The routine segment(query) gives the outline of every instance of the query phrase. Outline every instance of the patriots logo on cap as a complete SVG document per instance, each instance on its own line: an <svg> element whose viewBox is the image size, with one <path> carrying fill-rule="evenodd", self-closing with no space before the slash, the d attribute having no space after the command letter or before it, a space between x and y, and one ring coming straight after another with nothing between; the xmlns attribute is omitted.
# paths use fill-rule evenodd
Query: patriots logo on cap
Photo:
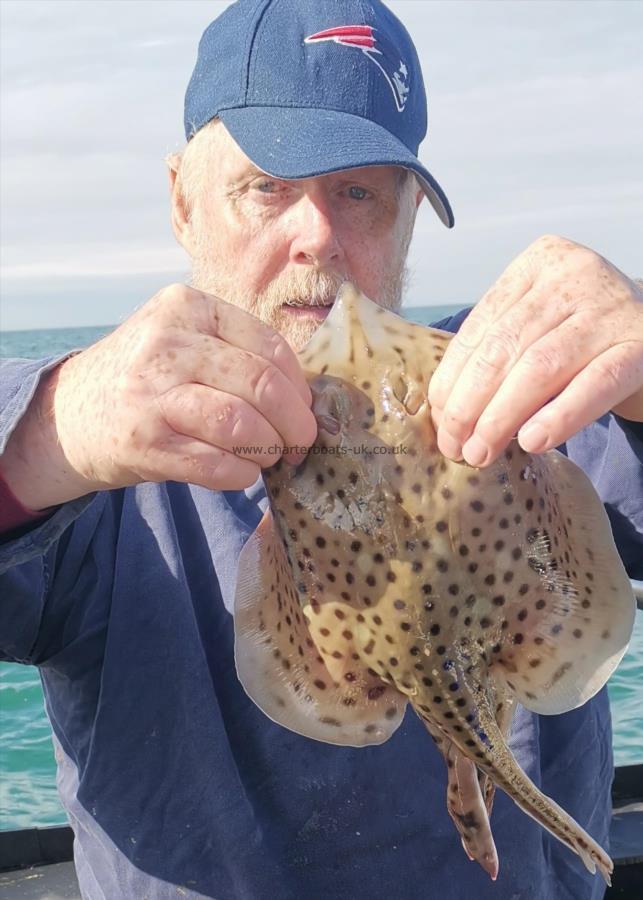
<svg viewBox="0 0 643 900"><path fill-rule="evenodd" d="M404 111L410 90L408 67L395 51L393 47L385 48L383 42L375 36L375 30L372 26L364 25L345 25L320 31L305 38L304 43L308 44L331 41L340 45L359 49L380 69L391 89L398 112ZM399 60L399 65L395 68L395 60ZM390 53L384 51L390 48Z"/></svg>

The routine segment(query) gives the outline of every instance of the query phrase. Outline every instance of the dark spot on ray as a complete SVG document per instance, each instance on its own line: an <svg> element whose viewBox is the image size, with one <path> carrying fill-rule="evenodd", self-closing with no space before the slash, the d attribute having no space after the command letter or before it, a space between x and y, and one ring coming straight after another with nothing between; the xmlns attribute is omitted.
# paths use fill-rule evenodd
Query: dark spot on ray
<svg viewBox="0 0 643 900"><path fill-rule="evenodd" d="M504 595L497 595L493 597L492 601L493 605L497 606L498 607L503 606L505 603L505 599Z"/></svg>
<svg viewBox="0 0 643 900"><path fill-rule="evenodd" d="M559 666L552 676L552 684L556 683L556 682L562 678L567 671L571 668L572 664L571 662L565 662Z"/></svg>
<svg viewBox="0 0 643 900"><path fill-rule="evenodd" d="M388 582L394 583L396 580L396 576L394 572L390 570L386 573L386 578Z"/></svg>
<svg viewBox="0 0 643 900"><path fill-rule="evenodd" d="M386 689L385 685L376 685L378 686L371 687L368 691L368 698L372 700L376 700L383 694Z"/></svg>
<svg viewBox="0 0 643 900"><path fill-rule="evenodd" d="M436 564L436 568L442 573L446 572L448 569L448 563L443 559L438 559L437 563Z"/></svg>
<svg viewBox="0 0 643 900"><path fill-rule="evenodd" d="M472 574L476 572L478 568L478 564L475 562L470 562L468 566L468 571Z"/></svg>
<svg viewBox="0 0 643 900"><path fill-rule="evenodd" d="M436 530L441 533L445 532L447 530L448 526L446 522L442 520L439 520L436 524Z"/></svg>
<svg viewBox="0 0 643 900"><path fill-rule="evenodd" d="M316 539L316 545L320 548L324 548L326 545L326 541L323 537L319 536Z"/></svg>

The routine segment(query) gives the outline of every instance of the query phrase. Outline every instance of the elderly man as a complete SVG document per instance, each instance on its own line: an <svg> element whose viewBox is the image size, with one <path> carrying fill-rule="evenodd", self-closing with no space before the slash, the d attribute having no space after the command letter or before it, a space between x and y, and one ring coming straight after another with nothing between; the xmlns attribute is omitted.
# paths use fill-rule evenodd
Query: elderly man
<svg viewBox="0 0 643 900"><path fill-rule="evenodd" d="M502 865L497 883L467 861L445 809L443 762L412 713L384 746L359 749L321 745L269 722L245 695L234 673L232 607L239 550L259 521L266 502L259 473L276 459L260 450L278 444L292 465L317 434L310 392L295 355L324 318L342 281L348 278L384 307L399 308L406 254L418 205L425 196L447 227L454 223L448 200L416 154L426 129L426 102L415 49L402 26L379 0L239 0L205 31L186 98L186 150L170 162L173 230L194 261L193 284L166 287L104 340L67 359L9 362L2 385L3 542L0 551L2 657L40 666L57 751L60 795L76 834L76 864L84 898L207 897L225 900L273 898L454 898L600 898L605 885L501 794L491 819ZM440 324L458 333L428 390L442 453L480 467L490 464L517 432L522 447L536 453L567 441L567 453L590 473L608 508L620 550L631 576L641 577L643 553L643 299L637 286L600 256L565 239L540 238L512 263L472 312ZM612 761L608 703L605 690L578 711L545 719L520 710L512 732L512 749L530 776L604 845L608 831Z"/></svg>

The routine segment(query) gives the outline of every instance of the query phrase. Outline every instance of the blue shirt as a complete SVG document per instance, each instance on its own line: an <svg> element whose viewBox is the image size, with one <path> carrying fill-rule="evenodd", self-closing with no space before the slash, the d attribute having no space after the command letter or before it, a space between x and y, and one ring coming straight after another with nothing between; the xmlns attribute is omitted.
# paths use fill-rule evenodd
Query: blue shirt
<svg viewBox="0 0 643 900"><path fill-rule="evenodd" d="M0 547L0 657L39 666L54 736L61 798L76 834L75 861L84 897L134 900L185 897L224 900L358 900L434 898L441 900L596 900L604 895L603 881L585 870L580 860L498 791L491 821L500 859L500 874L495 885L477 864L468 861L446 810L446 769L418 717L409 709L399 730L384 745L359 749L330 746L301 737L274 724L247 698L234 672L232 607L239 551L261 518L265 498L261 482L245 492L216 492L177 483L151 484L93 495L64 504L50 518ZM608 701L605 689L582 708L560 716L541 717L519 708L511 736L510 745L528 776L606 847L611 807L612 750ZM643 578L643 436L640 428L608 415L567 442L567 454L589 473L608 510L619 549L631 577ZM15 360L5 363L0 386L0 450L26 408L42 373L55 362ZM439 324L454 331L462 317Z"/></svg>

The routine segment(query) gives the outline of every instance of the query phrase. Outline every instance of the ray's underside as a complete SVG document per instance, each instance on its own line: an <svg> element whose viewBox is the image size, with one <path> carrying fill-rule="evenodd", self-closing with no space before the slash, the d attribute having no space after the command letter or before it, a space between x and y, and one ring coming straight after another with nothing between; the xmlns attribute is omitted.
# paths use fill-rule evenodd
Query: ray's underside
<svg viewBox="0 0 643 900"><path fill-rule="evenodd" d="M467 853L496 878L498 861L489 822L495 784L520 806L609 881L612 861L584 830L531 782L517 764L506 742L516 702L545 715L578 707L600 689L625 651L635 616L632 590L615 548L605 512L586 475L556 451L531 457L514 442L495 465L482 471L446 459L439 453L426 397L428 382L451 336L407 322L375 305L347 284L326 321L300 356L311 386L319 431L315 445L297 469L280 462L264 475L271 508L241 554L235 610L235 650L238 674L247 692L270 718L303 735L332 743L360 746L386 741L400 724L408 702L423 721L447 763L447 806Z"/></svg>

